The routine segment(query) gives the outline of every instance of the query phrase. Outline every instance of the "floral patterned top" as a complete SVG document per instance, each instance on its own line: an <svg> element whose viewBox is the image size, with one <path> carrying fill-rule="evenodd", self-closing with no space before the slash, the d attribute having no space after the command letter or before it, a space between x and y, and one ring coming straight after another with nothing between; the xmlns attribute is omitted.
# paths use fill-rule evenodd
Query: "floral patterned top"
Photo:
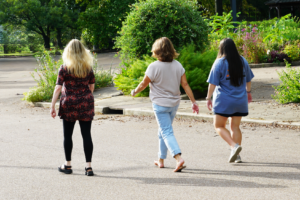
<svg viewBox="0 0 300 200"><path fill-rule="evenodd" d="M60 105L58 115L62 119L69 121L74 121L78 120L83 121L89 121L93 120L94 114L94 98L92 93L89 88L89 84L95 84L95 78L93 70L84 78L78 78L68 72L67 68L63 64L59 70L56 85L63 85L62 92L60 100Z"/></svg>

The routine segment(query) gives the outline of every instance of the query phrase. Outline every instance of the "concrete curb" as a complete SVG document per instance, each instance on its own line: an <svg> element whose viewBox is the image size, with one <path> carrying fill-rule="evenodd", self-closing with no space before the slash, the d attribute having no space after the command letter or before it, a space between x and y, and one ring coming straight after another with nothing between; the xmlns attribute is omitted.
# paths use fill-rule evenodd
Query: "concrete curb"
<svg viewBox="0 0 300 200"><path fill-rule="evenodd" d="M275 120L261 120L245 118L242 118L242 122L247 123L261 125L267 125L283 127L300 127L300 122L279 122ZM128 116L154 116L154 114L153 110L146 109L140 108L126 108L124 109L123 110L123 115ZM181 112L177 112L176 117L176 118L183 119L193 119L198 120L213 121L213 115L201 114L195 115L197 114ZM114 109L106 106L95 106L95 113L98 114L108 114L111 110L115 110ZM34 103L29 103L27 104L37 107L51 108L51 103L45 102L36 102ZM59 107L59 103L56 103L56 109L60 108Z"/></svg>
<svg viewBox="0 0 300 200"><path fill-rule="evenodd" d="M258 120L254 119L242 118L242 122L245 123L255 124L260 125L282 126L283 127L300 127L300 123L296 122L290 122L292 123L286 122L280 122L273 120ZM200 114L196 115L197 114L189 113L177 112L176 117L176 118L183 119L193 119L198 120L213 121L213 115ZM154 116L154 112L149 110L137 109L124 109L123 111L123 115L130 116Z"/></svg>
<svg viewBox="0 0 300 200"><path fill-rule="evenodd" d="M249 64L250 68L259 68L274 67L279 67L286 66L286 64L284 63L278 63L280 64L276 63L261 63L257 64ZM300 61L295 61L291 63L291 66L300 66Z"/></svg>

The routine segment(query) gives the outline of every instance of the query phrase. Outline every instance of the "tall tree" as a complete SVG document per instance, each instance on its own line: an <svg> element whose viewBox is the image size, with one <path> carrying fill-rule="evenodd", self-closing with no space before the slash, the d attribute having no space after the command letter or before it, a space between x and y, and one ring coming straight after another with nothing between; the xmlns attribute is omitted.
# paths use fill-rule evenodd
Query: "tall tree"
<svg viewBox="0 0 300 200"><path fill-rule="evenodd" d="M74 16L73 13L77 10L71 10L67 6L71 3L75 4L75 0L0 0L0 24L9 23L17 25L21 25L25 26L28 30L33 31L39 34L43 37L44 41L44 45L46 49L50 48L51 31L57 31L58 38L61 30L69 24L76 22L76 13Z"/></svg>
<svg viewBox="0 0 300 200"><path fill-rule="evenodd" d="M100 48L106 48L110 46L110 43L117 35L118 30L122 27L122 22L125 18L130 10L130 5L136 2L136 0L90 0L92 1L84 0L80 0L84 3L87 4L87 8L84 12L80 14L79 23L84 30L84 34L85 38Z"/></svg>

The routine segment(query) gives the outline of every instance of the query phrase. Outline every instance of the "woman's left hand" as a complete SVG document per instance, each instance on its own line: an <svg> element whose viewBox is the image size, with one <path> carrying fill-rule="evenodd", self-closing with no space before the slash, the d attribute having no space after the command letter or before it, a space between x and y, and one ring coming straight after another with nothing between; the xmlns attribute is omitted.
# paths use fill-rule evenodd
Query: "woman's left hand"
<svg viewBox="0 0 300 200"><path fill-rule="evenodd" d="M56 116L56 112L55 108L51 107L50 112L51 118L52 116L54 120Z"/></svg>
<svg viewBox="0 0 300 200"><path fill-rule="evenodd" d="M212 100L207 100L207 107L210 112L212 109L212 105L213 107L212 102Z"/></svg>
<svg viewBox="0 0 300 200"><path fill-rule="evenodd" d="M247 93L248 101L248 103L251 103L252 101L252 97L251 93Z"/></svg>

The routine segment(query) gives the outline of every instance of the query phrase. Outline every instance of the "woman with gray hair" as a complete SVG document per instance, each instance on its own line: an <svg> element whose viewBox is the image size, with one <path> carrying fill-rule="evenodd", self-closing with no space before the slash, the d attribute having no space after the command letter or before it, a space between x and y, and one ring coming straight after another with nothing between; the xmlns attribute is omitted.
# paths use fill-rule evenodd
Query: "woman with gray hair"
<svg viewBox="0 0 300 200"><path fill-rule="evenodd" d="M179 62L175 60L179 55L176 51L171 41L166 37L163 37L156 40L152 48L153 57L157 58L159 60L150 64L147 69L143 80L136 89L132 90L131 94L134 96L145 89L150 83L150 98L152 102L154 111L159 128L158 130L159 144L158 161L154 161L154 164L160 168L164 168L164 160L167 156L168 149L177 162L174 172L180 172L184 167L185 162L181 156L181 151L173 132L172 124L180 103L180 83L192 102L192 110L198 114L199 110L198 105L197 105L192 92L187 81L184 68Z"/></svg>

